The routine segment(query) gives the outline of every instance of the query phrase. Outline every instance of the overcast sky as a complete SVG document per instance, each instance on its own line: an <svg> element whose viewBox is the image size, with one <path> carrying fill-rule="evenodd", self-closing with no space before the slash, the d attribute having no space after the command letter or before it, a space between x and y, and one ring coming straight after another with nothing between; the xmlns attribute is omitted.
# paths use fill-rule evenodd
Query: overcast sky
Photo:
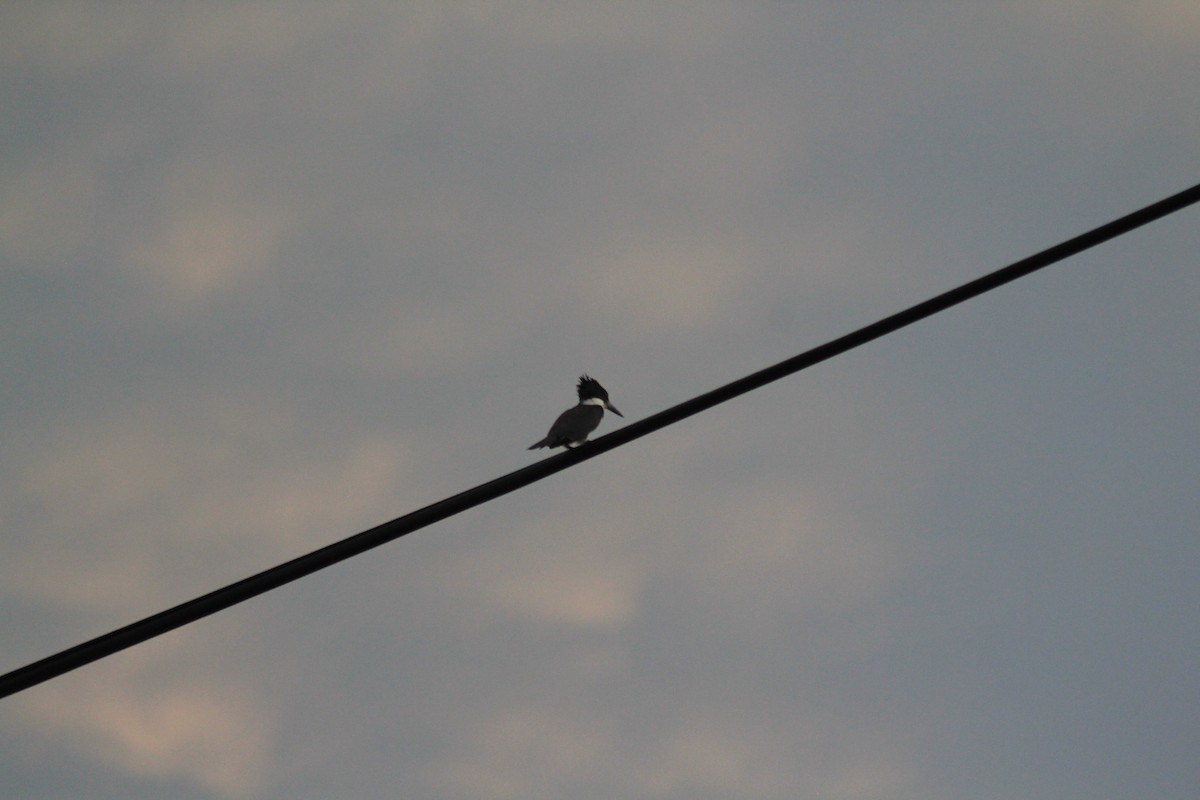
<svg viewBox="0 0 1200 800"><path fill-rule="evenodd" d="M150 3L8 2L0 14L0 671L8 671L547 456L526 450L570 404L581 372L598 377L627 418L606 417L600 434L791 356L1200 181L1200 6L1193 0L825 3ZM0 702L0 786L10 800L153 797L210 800L366 798L654 800L1193 800L1200 791L1200 211L1190 209L862 348L351 561Z"/></svg>

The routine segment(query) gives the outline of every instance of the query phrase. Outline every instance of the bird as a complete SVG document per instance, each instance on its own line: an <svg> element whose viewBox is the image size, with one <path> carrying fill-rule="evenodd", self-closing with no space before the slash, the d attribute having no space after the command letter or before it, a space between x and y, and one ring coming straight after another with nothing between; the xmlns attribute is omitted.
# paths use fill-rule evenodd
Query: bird
<svg viewBox="0 0 1200 800"><path fill-rule="evenodd" d="M624 417L610 402L608 393L600 383L586 374L580 377L577 387L579 404L565 411L555 420L546 437L528 448L530 450L542 448L565 447L569 449L577 447L587 441L589 434L597 428L606 409L619 416Z"/></svg>

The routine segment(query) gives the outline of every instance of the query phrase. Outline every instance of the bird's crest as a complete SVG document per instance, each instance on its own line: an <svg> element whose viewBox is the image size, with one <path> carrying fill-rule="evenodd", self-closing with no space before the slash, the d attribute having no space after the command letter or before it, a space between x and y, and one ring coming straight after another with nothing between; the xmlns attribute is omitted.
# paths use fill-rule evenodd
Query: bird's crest
<svg viewBox="0 0 1200 800"><path fill-rule="evenodd" d="M600 383L586 374L580 377L577 389L577 393L580 400L591 398L600 398L608 401L608 393Z"/></svg>

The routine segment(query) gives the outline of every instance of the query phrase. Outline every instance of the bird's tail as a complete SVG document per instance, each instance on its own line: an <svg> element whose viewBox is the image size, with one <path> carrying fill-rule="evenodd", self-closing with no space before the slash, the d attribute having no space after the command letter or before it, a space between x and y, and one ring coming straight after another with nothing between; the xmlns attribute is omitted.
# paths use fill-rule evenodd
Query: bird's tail
<svg viewBox="0 0 1200 800"><path fill-rule="evenodd" d="M531 450L543 448L548 446L549 442L549 437L547 437L532 445L526 449Z"/></svg>

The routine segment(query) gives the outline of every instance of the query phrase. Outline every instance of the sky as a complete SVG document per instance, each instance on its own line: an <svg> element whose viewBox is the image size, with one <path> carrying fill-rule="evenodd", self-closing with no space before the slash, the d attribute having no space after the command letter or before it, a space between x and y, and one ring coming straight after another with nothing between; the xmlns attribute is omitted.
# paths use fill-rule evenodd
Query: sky
<svg viewBox="0 0 1200 800"><path fill-rule="evenodd" d="M0 671L6 672L548 456L526 450L570 404L580 373L599 378L626 419L606 416L598 436L822 343L1197 183L1200 172L1200 7L1190 0L859 3L73 2L5 3L0 22ZM753 800L1184 800L1200 792L1200 425L1200 212L1195 207L519 491L228 610L0 701L0 784L10 800L153 797L207 800L355 798Z"/></svg>

